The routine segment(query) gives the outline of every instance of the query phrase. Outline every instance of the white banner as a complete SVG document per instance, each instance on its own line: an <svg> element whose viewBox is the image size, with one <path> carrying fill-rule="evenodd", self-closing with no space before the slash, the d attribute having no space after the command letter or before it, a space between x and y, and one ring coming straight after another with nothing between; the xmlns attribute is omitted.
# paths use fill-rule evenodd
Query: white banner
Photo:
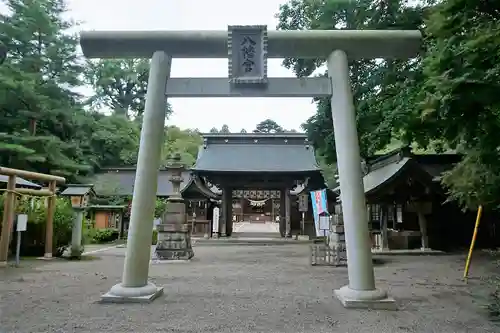
<svg viewBox="0 0 500 333"><path fill-rule="evenodd" d="M214 233L218 233L219 231L219 222L220 214L218 206L213 209L213 215L212 232Z"/></svg>

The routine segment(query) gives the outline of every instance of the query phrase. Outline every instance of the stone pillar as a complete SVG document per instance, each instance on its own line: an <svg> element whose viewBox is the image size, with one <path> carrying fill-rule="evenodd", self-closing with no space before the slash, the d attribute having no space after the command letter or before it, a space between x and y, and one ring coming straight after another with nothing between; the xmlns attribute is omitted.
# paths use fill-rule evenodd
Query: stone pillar
<svg viewBox="0 0 500 333"><path fill-rule="evenodd" d="M228 211L232 211L232 204L231 200L232 195L230 187L224 186L222 190L222 200L220 214L221 212L219 223L219 235L223 237L227 236L228 217Z"/></svg>
<svg viewBox="0 0 500 333"><path fill-rule="evenodd" d="M280 193L280 205L279 214L280 218L279 223L279 229L281 237L285 237L286 235L286 207L285 209L286 203L286 190L281 188Z"/></svg>
<svg viewBox="0 0 500 333"><path fill-rule="evenodd" d="M290 189L286 188L284 192L285 192L285 237L290 238L291 238L291 206L290 193Z"/></svg>
<svg viewBox="0 0 500 333"><path fill-rule="evenodd" d="M169 179L172 184L173 192L167 201L165 213L162 217L162 224L157 226L158 234L158 239L155 251L156 259L161 260L190 260L194 255L191 243L191 234L186 213L186 204L180 193L180 185L182 182L182 172L185 168L181 163L181 157L177 153L168 167L172 174Z"/></svg>
<svg viewBox="0 0 500 333"><path fill-rule="evenodd" d="M328 73L331 80L332 88L331 106L336 146L337 162L341 193L341 197L347 252L349 285L335 291L336 295L345 307L364 308L394 308L395 304L393 300L388 300L386 292L375 288L375 283L372 259L366 206L362 176L361 162L355 112L350 82L348 60L346 53L340 50L334 50L327 59Z"/></svg>
<svg viewBox="0 0 500 333"><path fill-rule="evenodd" d="M149 75L145 109L141 133L140 143L128 234L127 246L123 272L122 282L112 287L109 292L102 297L103 302L140 302L151 301L163 293L163 288L159 288L148 281L149 264L151 256L153 222L157 189L158 174L163 143L166 105L166 99L165 94L167 81L170 74L171 60L170 56L161 51L157 51L152 56Z"/></svg>
<svg viewBox="0 0 500 333"><path fill-rule="evenodd" d="M73 258L77 258L81 257L82 251L81 247L82 245L82 234L84 209L75 209L75 216L73 222L72 228L71 247L71 252L70 256Z"/></svg>
<svg viewBox="0 0 500 333"><path fill-rule="evenodd" d="M226 236L229 237L232 235L233 223L233 208L232 204L233 200L232 193L232 188L227 189L228 195L228 203L226 207L227 209L227 213L225 214L228 218L226 220Z"/></svg>

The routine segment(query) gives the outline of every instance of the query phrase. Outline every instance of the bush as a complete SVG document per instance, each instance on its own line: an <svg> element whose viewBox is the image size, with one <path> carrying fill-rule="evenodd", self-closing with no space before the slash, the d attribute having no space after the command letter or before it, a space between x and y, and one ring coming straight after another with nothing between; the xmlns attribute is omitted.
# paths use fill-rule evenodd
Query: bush
<svg viewBox="0 0 500 333"><path fill-rule="evenodd" d="M157 230L153 230L152 237L152 245L156 245L158 240L158 232ZM124 234L124 239L126 240L128 239L128 235L126 231Z"/></svg>
<svg viewBox="0 0 500 333"><path fill-rule="evenodd" d="M95 243L99 244L111 242L117 240L119 236L119 230L115 228L108 228L104 229L90 229L91 231L89 235L87 237L91 236L90 237L90 242Z"/></svg>
<svg viewBox="0 0 500 333"><path fill-rule="evenodd" d="M45 206L45 198L34 198L32 203L31 198L22 197L18 202L16 209L16 214L28 214L28 222L27 231L23 232L22 238L21 256L43 256L45 251L45 230L46 226L47 210ZM68 247L71 241L72 227L74 212L69 201L63 198L58 198L56 201L53 225L53 244L52 255L56 257L60 257ZM15 237L16 233L14 233L13 241L11 243L11 251L15 253Z"/></svg>
<svg viewBox="0 0 500 333"><path fill-rule="evenodd" d="M492 291L489 295L487 306L486 306L490 320L496 323L500 323L500 274L496 273L500 271L500 261L496 259L496 264L497 268L491 277L490 277L488 282L490 283ZM494 252L495 256L498 255L498 252Z"/></svg>
<svg viewBox="0 0 500 333"><path fill-rule="evenodd" d="M157 218L161 218L166 211L167 207L167 205L166 201L159 199L157 199L155 203L155 209L154 216Z"/></svg>
<svg viewBox="0 0 500 333"><path fill-rule="evenodd" d="M157 230L153 230L152 237L152 245L156 245L158 240L158 232Z"/></svg>
<svg viewBox="0 0 500 333"><path fill-rule="evenodd" d="M496 322L500 322L500 286L498 283L495 289L490 295L489 303L488 303L487 307L489 316L492 321Z"/></svg>

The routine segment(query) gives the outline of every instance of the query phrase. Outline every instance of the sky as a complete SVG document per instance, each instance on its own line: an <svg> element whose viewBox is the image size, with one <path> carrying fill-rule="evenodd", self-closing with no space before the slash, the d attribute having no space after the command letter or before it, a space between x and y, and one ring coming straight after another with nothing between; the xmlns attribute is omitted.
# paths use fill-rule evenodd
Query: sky
<svg viewBox="0 0 500 333"><path fill-rule="evenodd" d="M274 30L278 21L274 17L285 0L264 0L252 1L246 5L244 1L226 0L128 0L67 0L71 18L81 22L80 30L227 30L227 25L267 25L269 30ZM227 124L231 131L238 132L243 128L249 131L253 130L256 124L265 119L272 119L286 129L300 130L300 125L315 113L315 108L311 98L176 98L169 100L175 113L167 120L168 125L175 125L181 128L196 128L203 132L207 132L213 127L221 128L222 124ZM228 77L227 59L182 59L174 58L172 64L171 77ZM293 73L282 66L280 59L269 59L268 64L268 77L294 77Z"/></svg>

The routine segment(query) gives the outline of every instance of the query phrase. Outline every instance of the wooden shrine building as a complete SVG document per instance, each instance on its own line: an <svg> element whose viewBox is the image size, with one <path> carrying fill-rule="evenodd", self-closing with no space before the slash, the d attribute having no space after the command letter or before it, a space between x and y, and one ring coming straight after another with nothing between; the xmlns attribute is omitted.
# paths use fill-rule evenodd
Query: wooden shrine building
<svg viewBox="0 0 500 333"><path fill-rule="evenodd" d="M363 166L364 176L364 186L367 203L368 221L371 227L373 247L381 250L396 249L416 249L421 248L447 251L458 248L467 248L470 244L476 216L476 211L464 211L454 202L448 202L446 190L440 183L440 176L461 160L461 156L454 154L413 154L409 148L402 148L381 156L375 156L366 160ZM491 212L484 212L476 245L483 247L500 245L495 233L495 226L498 215ZM341 215L341 208L338 204L335 209L336 213ZM336 187L335 191L340 194L340 188Z"/></svg>
<svg viewBox="0 0 500 333"><path fill-rule="evenodd" d="M203 134L203 144L200 148L195 165L182 173L181 194L186 201L187 222L194 227L194 233L211 235L214 207L220 207L219 231L222 235L231 236L233 222L247 221L255 223L264 222L274 222L280 224L280 233L284 238L289 222L289 235L301 232L302 215L299 211L298 196L303 196L308 204L307 210L304 214L304 233L310 236L315 236L311 204L309 192L326 187L312 147L305 134L293 133L270 134L260 133L238 134ZM98 197L132 197L136 170L133 166L102 169L93 181ZM170 181L171 171L167 169L159 169L157 193L158 199L166 199L174 192ZM329 201L332 208L336 198L333 191L328 191ZM126 213L124 218L125 230L129 220ZM110 220L114 212L102 213L108 215ZM110 203L99 203L106 206Z"/></svg>
<svg viewBox="0 0 500 333"><path fill-rule="evenodd" d="M181 174L183 179L180 189L182 197L186 200L186 210L188 219L196 218L195 228L195 232L202 233L208 232L211 225L213 207L216 206L220 196L218 189L214 188L208 188L204 181L193 176L188 169ZM136 172L135 167L119 167L103 169L96 175L95 184L95 190L98 196L104 199L113 196L131 199L133 194ZM172 174L168 169L160 169L158 175L157 198L162 199L166 199L173 194L173 190L172 185L169 179ZM114 210L105 211L100 208L100 215L107 215L107 220L111 220L115 212ZM128 210L124 215L124 229L126 230L128 226Z"/></svg>
<svg viewBox="0 0 500 333"><path fill-rule="evenodd" d="M219 223L219 230L221 234L231 236L233 222L242 221L256 222L265 221L279 222L281 236L290 236L294 230L300 230L300 215L297 210L296 195L303 193L309 197L309 191L318 189L325 188L324 180L317 163L312 145L308 141L305 134L293 133L282 133L276 134L254 133L237 134L233 133L203 134L203 145L199 150L197 161L191 170L196 179L204 179L203 183L215 185L221 192L221 211ZM306 220L312 221L310 209Z"/></svg>

